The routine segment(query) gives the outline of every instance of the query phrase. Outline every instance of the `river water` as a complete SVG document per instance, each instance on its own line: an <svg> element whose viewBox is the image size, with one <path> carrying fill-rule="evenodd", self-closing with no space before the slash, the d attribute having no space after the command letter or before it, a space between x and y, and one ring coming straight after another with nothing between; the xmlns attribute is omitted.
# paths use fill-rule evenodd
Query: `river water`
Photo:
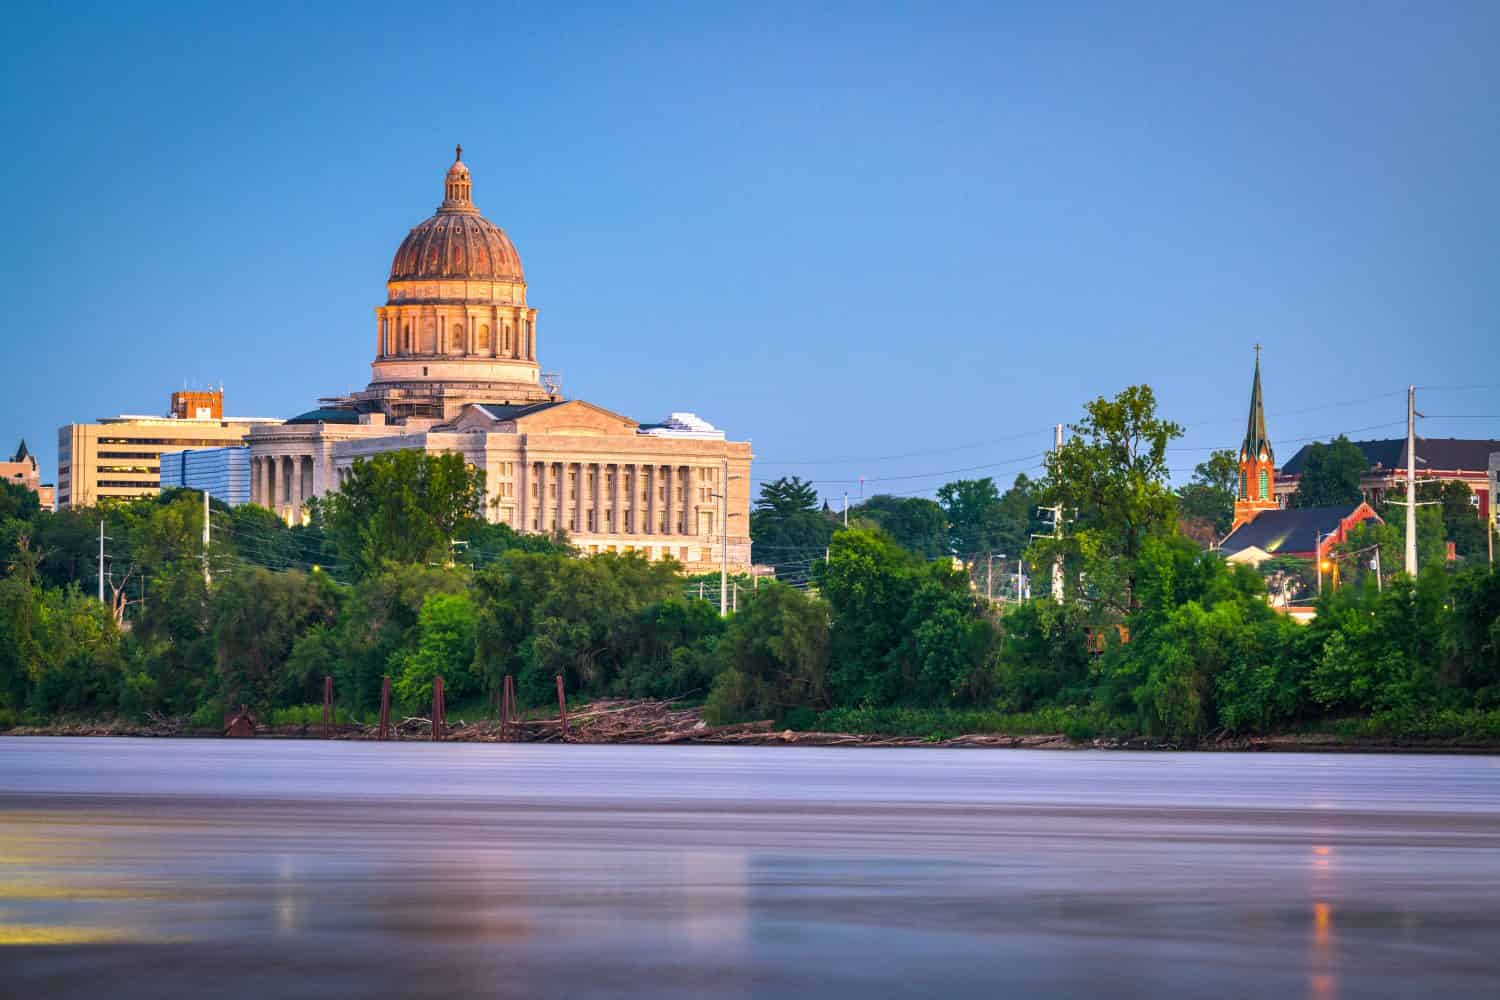
<svg viewBox="0 0 1500 1000"><path fill-rule="evenodd" d="M1233 997L1500 996L1500 758L1447 756L1159 754L1036 751L482 745L273 741L0 738L0 996L299 997L453 996L826 997L1162 996Z"/></svg>

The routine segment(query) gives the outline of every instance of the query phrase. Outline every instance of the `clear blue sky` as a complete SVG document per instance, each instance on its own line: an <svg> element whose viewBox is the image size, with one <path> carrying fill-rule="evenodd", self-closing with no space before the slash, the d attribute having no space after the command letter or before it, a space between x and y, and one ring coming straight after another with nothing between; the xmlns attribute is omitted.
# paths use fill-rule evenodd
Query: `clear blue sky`
<svg viewBox="0 0 1500 1000"><path fill-rule="evenodd" d="M289 416L367 381L386 269L404 233L434 210L454 142L463 142L479 207L513 236L527 271L543 366L563 371L565 392L644 420L691 409L755 444L758 478L798 472L834 498L860 474L878 491L927 492L966 467L1006 483L1050 443L1049 424L1076 419L1085 400L1139 381L1155 386L1165 413L1190 427L1172 466L1181 470L1242 436L1254 342L1263 342L1269 429L1283 459L1308 435L1397 436L1405 386L1499 384L1500 180L1500 4L1160 5L676 5L404 5L308 13L302 6L24 5L7 13L0 265L9 288L0 447L24 435L54 477L57 426L119 412L162 412L174 387L223 379L234 414ZM1500 414L1500 389L1426 389L1419 404L1432 414ZM1428 421L1429 436L1500 436L1500 418Z"/></svg>

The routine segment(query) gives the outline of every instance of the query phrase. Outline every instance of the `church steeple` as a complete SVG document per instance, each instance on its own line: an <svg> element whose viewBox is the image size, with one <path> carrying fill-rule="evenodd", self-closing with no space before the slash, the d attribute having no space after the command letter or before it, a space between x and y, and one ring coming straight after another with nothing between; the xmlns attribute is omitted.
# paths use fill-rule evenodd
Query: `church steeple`
<svg viewBox="0 0 1500 1000"><path fill-rule="evenodd" d="M1260 363L1261 344L1256 343L1255 348L1256 355L1246 437L1242 443L1241 458L1264 455L1264 460L1274 463L1274 455L1266 429L1261 380Z"/></svg>
<svg viewBox="0 0 1500 1000"><path fill-rule="evenodd" d="M1239 478L1234 511L1234 523L1236 527L1253 519L1263 510L1276 509L1280 506L1275 495L1275 462L1274 453L1266 427L1261 379L1260 360L1261 345L1255 344L1256 356L1246 434L1239 453Z"/></svg>

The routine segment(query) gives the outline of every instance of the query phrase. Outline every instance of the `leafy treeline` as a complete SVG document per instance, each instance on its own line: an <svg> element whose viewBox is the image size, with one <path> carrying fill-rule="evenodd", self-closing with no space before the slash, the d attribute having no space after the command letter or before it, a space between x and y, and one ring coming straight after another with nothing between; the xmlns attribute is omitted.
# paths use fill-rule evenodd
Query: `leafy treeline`
<svg viewBox="0 0 1500 1000"><path fill-rule="evenodd" d="M1417 581L1398 573L1402 521L1364 529L1328 580L1315 622L1300 626L1266 603L1267 578L1306 581L1306 568L1272 561L1266 574L1228 565L1182 533L1184 520L1218 517L1219 492L1233 488L1216 454L1184 490L1169 489L1164 453L1180 429L1159 417L1147 386L1092 402L1040 479L1021 477L1004 493L989 479L948 483L933 500L878 495L852 509L847 530L800 479L765 484L751 522L758 560L776 565L782 581L741 588L735 614L719 616L716 587L679 576L676 565L628 555L580 556L562 537L523 536L484 521L480 483L459 457L400 452L362 463L343 490L314 505L308 525L289 528L261 508L212 506L212 544L202 552L202 497L185 491L86 511L41 512L28 492L6 485L0 493L0 719L190 714L206 725L241 703L273 716L319 701L323 675L333 675L342 713L367 719L376 709L382 675L391 675L399 708L422 711L440 674L455 712L479 710L509 673L527 705L549 704L557 674L575 699L611 695L703 698L711 722L774 718L789 726L851 725L944 733L963 725L1064 728L1073 735L1142 733L1183 742L1336 723L1377 735L1500 735L1500 573L1432 558ZM986 601L988 557L1004 552L1044 581L1034 601ZM1458 496L1422 510L1423 559L1467 514ZM100 520L106 537L106 602L95 597ZM1067 530L1053 539L1036 509L1062 506ZM1061 566L1064 600L1046 597L1052 565ZM1368 571L1370 546L1381 549L1384 577Z"/></svg>

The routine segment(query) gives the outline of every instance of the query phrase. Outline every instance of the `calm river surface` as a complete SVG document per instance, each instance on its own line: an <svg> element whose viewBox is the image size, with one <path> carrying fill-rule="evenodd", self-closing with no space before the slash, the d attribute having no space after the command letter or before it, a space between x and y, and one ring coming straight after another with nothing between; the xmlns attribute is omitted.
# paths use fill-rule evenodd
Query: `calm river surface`
<svg viewBox="0 0 1500 1000"><path fill-rule="evenodd" d="M829 997L1159 996L1232 997L1500 996L1500 757L1162 754L1026 751L388 744L335 742L0 738L0 996L164 996L291 997L452 996Z"/></svg>

